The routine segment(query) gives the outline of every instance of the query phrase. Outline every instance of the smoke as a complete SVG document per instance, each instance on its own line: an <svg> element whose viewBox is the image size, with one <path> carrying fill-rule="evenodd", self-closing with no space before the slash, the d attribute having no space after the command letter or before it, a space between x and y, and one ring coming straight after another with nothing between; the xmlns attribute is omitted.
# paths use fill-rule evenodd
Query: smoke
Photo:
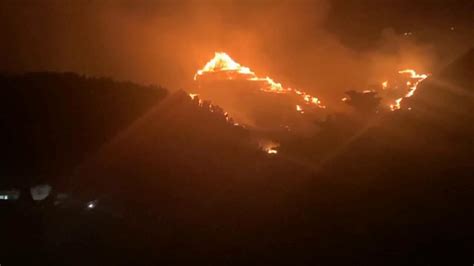
<svg viewBox="0 0 474 266"><path fill-rule="evenodd" d="M3 61L0 65L1 71L26 71L39 70L72 71L97 76L107 76L139 82L160 84L171 89L192 88L194 72L211 58L215 51L225 51L241 64L250 67L260 76L269 76L289 87L300 88L319 97L325 103L332 104L339 103L344 91L355 88L362 88L373 82L380 82L399 69L409 67L428 71L436 60L431 46L422 45L403 37L389 29L382 31L376 48L369 51L362 51L351 48L341 42L339 37L328 30L326 24L331 8L330 1L225 0L205 1L178 0L160 1L36 1L25 1L6 1L1 4L2 27L0 33L8 39L0 44L0 53Z"/></svg>

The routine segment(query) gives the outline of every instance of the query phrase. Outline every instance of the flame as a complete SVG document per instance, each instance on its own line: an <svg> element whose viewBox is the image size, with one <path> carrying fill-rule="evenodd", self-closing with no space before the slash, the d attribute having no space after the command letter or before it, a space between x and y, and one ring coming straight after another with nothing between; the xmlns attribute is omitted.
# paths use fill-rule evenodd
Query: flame
<svg viewBox="0 0 474 266"><path fill-rule="evenodd" d="M198 70L194 76L194 80L198 80L202 76L207 73L228 73L225 78L232 80L237 77L253 81L258 81L264 84L260 89L261 91L273 93L293 93L303 98L306 104L311 104L321 108L325 108L317 97L314 97L300 90L294 90L290 88L286 88L280 83L276 82L268 76L264 78L259 77L247 67L243 66L236 62L227 54L223 52L216 52L215 55L202 69Z"/></svg>
<svg viewBox="0 0 474 266"><path fill-rule="evenodd" d="M393 111L397 110L401 108L401 103L403 99L411 97L415 92L419 84L429 76L428 74L420 74L416 73L416 71L412 69L407 69L397 72L400 74L410 74L410 78L414 81L407 81L406 85L408 86L409 90L404 96L395 100L395 103L390 105L390 109Z"/></svg>
<svg viewBox="0 0 474 266"><path fill-rule="evenodd" d="M277 148L281 145L280 144L273 141L265 140L260 140L259 147L268 154L273 155L278 153L278 152Z"/></svg>
<svg viewBox="0 0 474 266"><path fill-rule="evenodd" d="M197 80L197 78L207 72L227 71L232 72L236 72L241 74L255 76L255 75L248 67L244 67L239 64L233 60L230 56L225 53L221 52L216 52L215 57L210 60L202 69L198 70L194 77L194 80Z"/></svg>
<svg viewBox="0 0 474 266"><path fill-rule="evenodd" d="M388 85L388 81L384 81L382 84L382 88L383 90L387 89Z"/></svg>
<svg viewBox="0 0 474 266"><path fill-rule="evenodd" d="M197 97L199 96L199 94L189 93L190 98L193 100Z"/></svg>
<svg viewBox="0 0 474 266"><path fill-rule="evenodd" d="M301 113L302 115L304 112L304 111L300 105L296 105L296 111Z"/></svg>
<svg viewBox="0 0 474 266"><path fill-rule="evenodd" d="M203 107L205 107L204 102L199 98L199 94L191 93L188 94L188 95L193 101L197 102L198 106L202 108ZM223 112L223 115L228 123L232 123L235 126L239 126L239 124L233 122L233 119L228 112ZM210 104L206 106L209 112L214 112L215 109L214 108L219 106L212 105L214 104L208 103Z"/></svg>
<svg viewBox="0 0 474 266"><path fill-rule="evenodd" d="M269 148L265 151L269 154L276 154L279 152L275 149L273 148Z"/></svg>
<svg viewBox="0 0 474 266"><path fill-rule="evenodd" d="M199 94L191 93L188 94L189 96L192 100L197 102L200 107L203 107L203 103L204 104L202 100L199 98Z"/></svg>

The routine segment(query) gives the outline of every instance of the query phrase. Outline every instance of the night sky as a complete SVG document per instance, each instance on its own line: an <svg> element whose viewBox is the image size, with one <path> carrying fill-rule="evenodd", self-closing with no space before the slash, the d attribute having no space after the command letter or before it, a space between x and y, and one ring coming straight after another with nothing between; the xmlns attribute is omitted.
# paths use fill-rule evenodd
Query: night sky
<svg viewBox="0 0 474 266"><path fill-rule="evenodd" d="M0 265L189 265L391 265L474 265L474 11L474 0L0 0L0 198L1 230ZM45 196L38 202L32 194Z"/></svg>
<svg viewBox="0 0 474 266"><path fill-rule="evenodd" d="M409 67L428 72L433 72L442 67L474 45L474 29L472 15L474 2L469 0L438 1L418 0L308 1L133 1L62 1L9 0L0 2L0 34L4 37L0 45L0 71L13 72L50 70L55 71L71 71L94 76L107 76L144 83L160 84L172 89L187 88L191 86L193 73L210 59L215 51L224 51L243 64L252 67L256 72L274 77L285 84L305 88L327 98L338 95L349 87L361 87L384 78L399 69Z"/></svg>

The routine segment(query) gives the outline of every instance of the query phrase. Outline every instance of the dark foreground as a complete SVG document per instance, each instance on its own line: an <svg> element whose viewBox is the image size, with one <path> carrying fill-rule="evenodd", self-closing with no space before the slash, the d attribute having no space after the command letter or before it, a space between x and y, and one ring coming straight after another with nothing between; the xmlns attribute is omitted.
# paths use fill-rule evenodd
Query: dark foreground
<svg viewBox="0 0 474 266"><path fill-rule="evenodd" d="M256 148L253 132L229 124L218 111L198 105L182 92L166 96L164 89L103 80L87 80L72 74L34 74L2 78L2 190L17 189L21 194L18 200L1 200L1 265L107 265L206 264L244 265L281 264L304 265L471 265L474 261L474 249L473 114L473 56L471 52L422 84L412 102L413 110L375 115L338 116L321 124L321 129L316 135L302 139L281 138L281 151L274 157ZM45 200L32 200L29 189L39 184L48 184L53 188Z"/></svg>

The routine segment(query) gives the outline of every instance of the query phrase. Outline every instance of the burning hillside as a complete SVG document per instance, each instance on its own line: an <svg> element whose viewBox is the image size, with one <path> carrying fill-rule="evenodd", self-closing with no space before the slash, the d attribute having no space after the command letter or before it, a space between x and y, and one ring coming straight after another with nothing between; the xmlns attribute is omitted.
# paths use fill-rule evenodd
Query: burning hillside
<svg viewBox="0 0 474 266"><path fill-rule="evenodd" d="M264 78L259 77L252 71L248 67L242 66L233 60L230 56L223 52L216 52L214 58L209 61L202 69L198 70L194 77L195 80L208 76L214 78L228 80L247 80L257 82L263 92L297 94L308 104L312 104L317 106L320 108L325 108L317 97L312 96L303 91L290 88L284 88L281 83L276 82L268 76Z"/></svg>
<svg viewBox="0 0 474 266"><path fill-rule="evenodd" d="M353 100L360 102L362 95L366 102L364 103L371 105L363 107L367 110L374 109L370 112L377 111L379 102L382 102L382 109L388 109L392 111L398 110L402 108L401 104L403 100L411 97L414 95L420 84L422 82L430 76L427 74L420 74L412 69L405 69L397 72L396 76L389 80L384 81L379 85L372 86L368 89L359 92L352 90L345 93L351 97L346 97L342 98L342 101L353 105ZM406 106L406 110L411 110L411 106ZM360 99L352 99L354 96Z"/></svg>
<svg viewBox="0 0 474 266"><path fill-rule="evenodd" d="M298 115L312 113L317 113L318 110L326 108L318 98L307 93L301 90L285 87L268 76L264 77L258 76L248 67L241 65L235 61L227 54L223 52L216 52L214 57L201 69L196 72L194 79L197 84L197 91L201 94L203 98L212 100L221 106L239 121L256 126L267 128L270 127L286 127L290 124L294 125L293 121L302 119L295 118Z"/></svg>
<svg viewBox="0 0 474 266"><path fill-rule="evenodd" d="M419 83L426 79L429 76L426 74L419 74L414 70L410 69L406 69L398 72L399 74L403 74L404 75L409 74L409 79L406 83L406 87L408 88L408 92L402 97L399 98L394 101L396 102L392 104L391 103L390 108L392 111L397 110L401 108L401 102L402 102L404 98L408 98L413 96L418 87ZM388 81L386 81L382 83L382 87L385 89L389 88L388 87Z"/></svg>

